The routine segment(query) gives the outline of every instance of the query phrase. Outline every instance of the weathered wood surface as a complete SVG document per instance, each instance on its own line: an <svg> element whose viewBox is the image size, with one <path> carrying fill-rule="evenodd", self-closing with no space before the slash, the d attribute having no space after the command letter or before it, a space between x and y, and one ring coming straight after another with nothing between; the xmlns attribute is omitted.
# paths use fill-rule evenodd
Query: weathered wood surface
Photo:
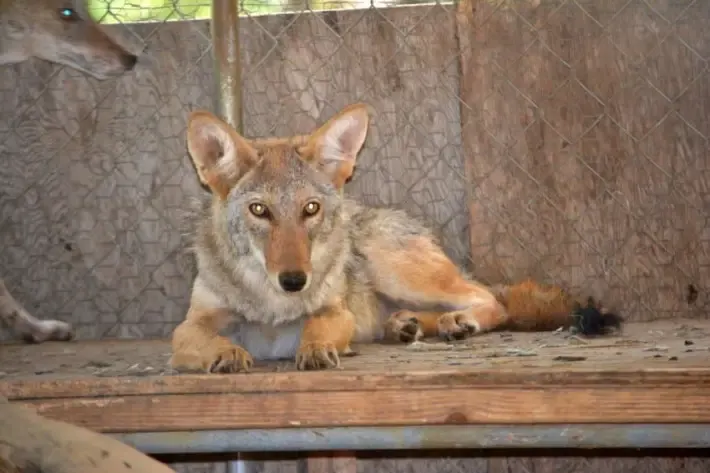
<svg viewBox="0 0 710 473"><path fill-rule="evenodd" d="M528 334L495 333L452 344L409 346L359 346L360 356L343 360L343 370L295 373L291 362L262 364L253 373L232 375L174 374L166 366L170 348L166 341L121 341L58 343L36 346L2 345L5 375L0 382L0 393L14 402L36 408L41 414L105 432L224 429L248 427L414 425L462 423L581 423L710 422L710 322L692 322L659 322L629 325L622 335L586 341L560 333Z"/></svg>
<svg viewBox="0 0 710 473"><path fill-rule="evenodd" d="M710 3L666 0L631 2L612 0L505 0L463 0L456 5L457 28L461 51L460 89L462 129L462 150L471 187L470 239L476 276L490 281L513 280L528 277L552 281L601 299L638 321L669 317L707 317L710 249L709 243L710 73L706 62L710 56Z"/></svg>
<svg viewBox="0 0 710 473"><path fill-rule="evenodd" d="M31 472L52 473L167 473L175 471L165 465L110 437L73 425L45 418L28 409L11 404L0 396L0 473L27 473Z"/></svg>

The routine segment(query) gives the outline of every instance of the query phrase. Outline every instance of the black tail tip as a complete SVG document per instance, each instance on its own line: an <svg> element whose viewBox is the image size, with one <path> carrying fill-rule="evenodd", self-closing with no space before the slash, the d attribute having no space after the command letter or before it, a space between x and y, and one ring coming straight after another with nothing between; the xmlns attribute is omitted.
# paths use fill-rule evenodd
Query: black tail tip
<svg viewBox="0 0 710 473"><path fill-rule="evenodd" d="M597 305L592 297L589 297L585 308L579 304L571 314L572 320L571 331L585 336L592 336L607 335L615 331L620 331L624 322L623 318L617 314L602 311Z"/></svg>

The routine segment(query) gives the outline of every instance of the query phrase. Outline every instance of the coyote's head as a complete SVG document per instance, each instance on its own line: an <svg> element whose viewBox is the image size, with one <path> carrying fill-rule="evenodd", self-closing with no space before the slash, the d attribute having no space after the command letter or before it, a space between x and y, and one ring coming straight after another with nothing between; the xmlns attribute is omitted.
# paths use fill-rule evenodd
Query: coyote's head
<svg viewBox="0 0 710 473"><path fill-rule="evenodd" d="M366 139L369 119L366 104L358 104L347 107L310 135L289 138L248 141L217 117L206 111L194 111L189 117L187 139L189 152L201 181L212 191L219 212L213 213L215 230L225 236L235 257L250 254L261 263L269 281L280 291L291 293L306 291L313 279L314 265L326 263L334 239L347 238L342 227L341 204L341 189L353 171L357 155Z"/></svg>
<svg viewBox="0 0 710 473"><path fill-rule="evenodd" d="M103 79L120 75L134 67L138 58L113 41L88 14L84 0L0 0L0 27L3 38L0 44L1 62L5 64L17 63L33 57L68 66L86 73L98 79Z"/></svg>

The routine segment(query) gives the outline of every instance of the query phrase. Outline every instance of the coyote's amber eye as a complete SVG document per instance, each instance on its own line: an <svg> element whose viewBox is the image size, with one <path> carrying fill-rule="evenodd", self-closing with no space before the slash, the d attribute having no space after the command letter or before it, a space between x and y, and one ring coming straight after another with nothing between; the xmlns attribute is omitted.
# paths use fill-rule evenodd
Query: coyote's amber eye
<svg viewBox="0 0 710 473"><path fill-rule="evenodd" d="M250 212L254 215L258 217L265 218L269 216L269 212L267 207L265 205L258 203L254 203L249 206L249 208Z"/></svg>
<svg viewBox="0 0 710 473"><path fill-rule="evenodd" d="M320 205L316 202L310 202L305 205L304 210L304 215L307 216L312 216L318 213L320 209Z"/></svg>

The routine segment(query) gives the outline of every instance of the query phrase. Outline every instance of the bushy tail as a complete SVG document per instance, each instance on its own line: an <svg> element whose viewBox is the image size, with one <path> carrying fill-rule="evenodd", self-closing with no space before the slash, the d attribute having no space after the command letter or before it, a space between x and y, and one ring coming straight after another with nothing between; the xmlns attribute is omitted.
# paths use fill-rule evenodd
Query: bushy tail
<svg viewBox="0 0 710 473"><path fill-rule="evenodd" d="M594 300L590 296L585 307L562 289L556 286L541 285L531 279L512 285L501 285L491 288L498 300L506 309L509 316L508 322L504 328L509 330L528 331L548 331L555 330L561 327L570 328L575 332L590 336L609 333L613 329L620 330L623 320L620 316L605 311L598 307Z"/></svg>

